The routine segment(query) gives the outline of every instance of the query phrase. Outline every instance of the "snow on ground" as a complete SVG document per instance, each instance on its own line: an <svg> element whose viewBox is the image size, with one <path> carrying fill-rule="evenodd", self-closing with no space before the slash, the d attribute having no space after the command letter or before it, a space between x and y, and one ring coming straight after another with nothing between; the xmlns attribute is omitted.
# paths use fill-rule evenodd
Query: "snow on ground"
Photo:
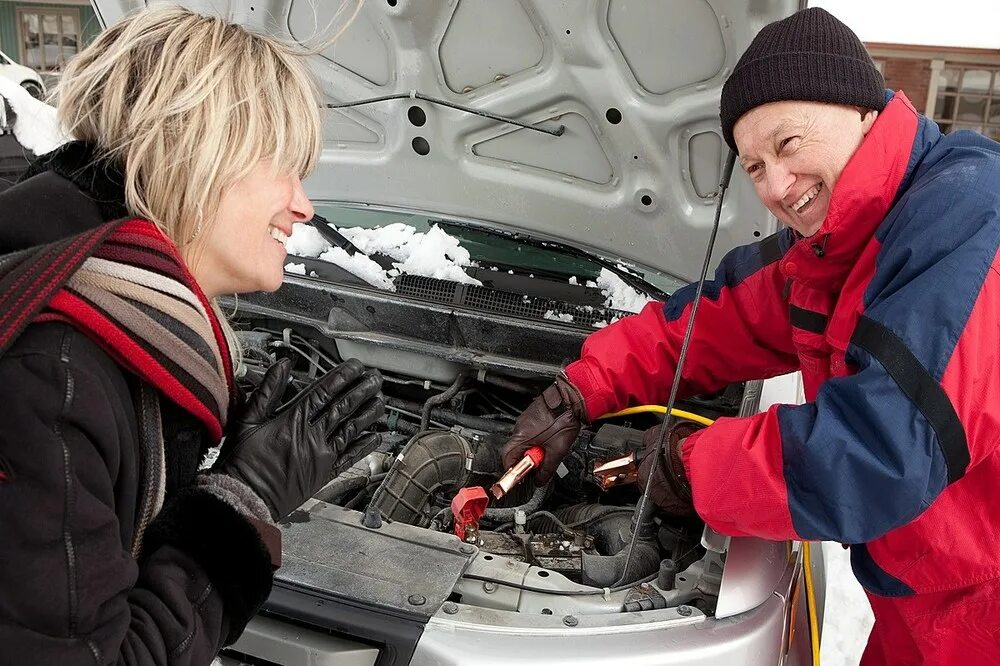
<svg viewBox="0 0 1000 666"><path fill-rule="evenodd" d="M295 225L292 235L286 244L286 249L291 255L317 258L335 264L381 289L394 290L392 278L400 274L416 275L477 285L482 283L465 273L464 268L475 265L468 251L459 245L459 241L434 224L427 233L418 232L410 225L396 223L373 229L358 228L335 228L360 251L352 256L341 248L333 247L312 226L303 224ZM367 256L376 252L394 259L394 269L387 271Z"/></svg>
<svg viewBox="0 0 1000 666"><path fill-rule="evenodd" d="M60 130L55 108L31 96L24 88L10 80L0 77L0 96L6 98L17 117L14 126L14 134L20 144L37 155L48 153L69 140Z"/></svg>
<svg viewBox="0 0 1000 666"><path fill-rule="evenodd" d="M826 600L822 636L821 663L825 666L854 666L858 664L873 623L873 617L865 594L851 571L849 551L834 543L823 543L823 551L826 557L827 579Z"/></svg>

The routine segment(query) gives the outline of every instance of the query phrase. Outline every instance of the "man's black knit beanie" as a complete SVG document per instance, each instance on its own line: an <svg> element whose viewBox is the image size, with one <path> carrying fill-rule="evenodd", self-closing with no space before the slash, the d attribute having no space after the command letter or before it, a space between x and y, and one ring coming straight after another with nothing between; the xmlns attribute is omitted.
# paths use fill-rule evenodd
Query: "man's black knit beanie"
<svg viewBox="0 0 1000 666"><path fill-rule="evenodd" d="M753 108L771 102L791 100L827 102L861 107L881 111L885 105L883 79L861 41L851 29L822 8L809 8L766 26L757 35L739 61L723 88L720 113L724 138L731 148L737 150L733 135L733 128L739 118Z"/></svg>

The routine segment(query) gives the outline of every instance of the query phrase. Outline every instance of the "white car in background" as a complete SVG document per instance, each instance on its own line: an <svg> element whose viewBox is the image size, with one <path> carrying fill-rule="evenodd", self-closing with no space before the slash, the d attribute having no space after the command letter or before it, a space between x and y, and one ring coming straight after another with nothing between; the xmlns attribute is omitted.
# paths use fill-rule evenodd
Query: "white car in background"
<svg viewBox="0 0 1000 666"><path fill-rule="evenodd" d="M45 87L39 74L34 70L28 67L18 64L5 54L0 51L0 78L9 80L25 88L31 95L37 99L41 99L45 93Z"/></svg>

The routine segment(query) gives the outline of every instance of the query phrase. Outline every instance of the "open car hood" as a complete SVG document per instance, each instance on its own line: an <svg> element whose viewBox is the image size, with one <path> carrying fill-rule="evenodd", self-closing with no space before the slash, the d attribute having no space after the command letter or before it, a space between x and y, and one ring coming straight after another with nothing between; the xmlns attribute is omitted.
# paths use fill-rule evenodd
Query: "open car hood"
<svg viewBox="0 0 1000 666"><path fill-rule="evenodd" d="M418 94L550 129L566 128L558 137L412 97L323 112L325 137L321 165L305 185L313 199L365 203L480 220L545 239L555 239L687 279L696 279L713 218L715 195L726 150L719 127L718 108L722 85L750 40L763 25L796 11L798 0L366 0L338 40L311 60L325 103L337 104L399 94ZM190 0L180 4L208 13L227 11L229 19L257 30L311 44L338 31L357 8L354 0L319 2L312 0ZM737 172L728 194L714 260L730 248L772 233L777 224L757 200L748 178ZM142 0L94 0L102 22L110 24Z"/></svg>

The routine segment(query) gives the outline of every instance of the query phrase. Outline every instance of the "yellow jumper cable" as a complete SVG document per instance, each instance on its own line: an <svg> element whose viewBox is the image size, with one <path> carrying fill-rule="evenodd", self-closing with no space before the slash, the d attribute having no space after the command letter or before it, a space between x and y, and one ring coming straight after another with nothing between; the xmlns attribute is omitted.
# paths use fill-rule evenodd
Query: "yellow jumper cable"
<svg viewBox="0 0 1000 666"><path fill-rule="evenodd" d="M641 405L624 409L616 412L605 414L599 417L598 420L606 419L631 415L642 413L651 413L666 414L666 407L659 405ZM715 421L691 412L674 408L671 411L671 415L675 417L692 421L709 427Z"/></svg>
<svg viewBox="0 0 1000 666"><path fill-rule="evenodd" d="M814 582L812 572L811 544L803 541L803 560L811 650L811 661L814 666L820 666L820 642ZM659 405L639 405L599 416L599 420L632 415L642 413L651 413L666 414L666 407ZM674 408L670 412L672 416L695 422L705 426L711 426L715 420L690 412Z"/></svg>

